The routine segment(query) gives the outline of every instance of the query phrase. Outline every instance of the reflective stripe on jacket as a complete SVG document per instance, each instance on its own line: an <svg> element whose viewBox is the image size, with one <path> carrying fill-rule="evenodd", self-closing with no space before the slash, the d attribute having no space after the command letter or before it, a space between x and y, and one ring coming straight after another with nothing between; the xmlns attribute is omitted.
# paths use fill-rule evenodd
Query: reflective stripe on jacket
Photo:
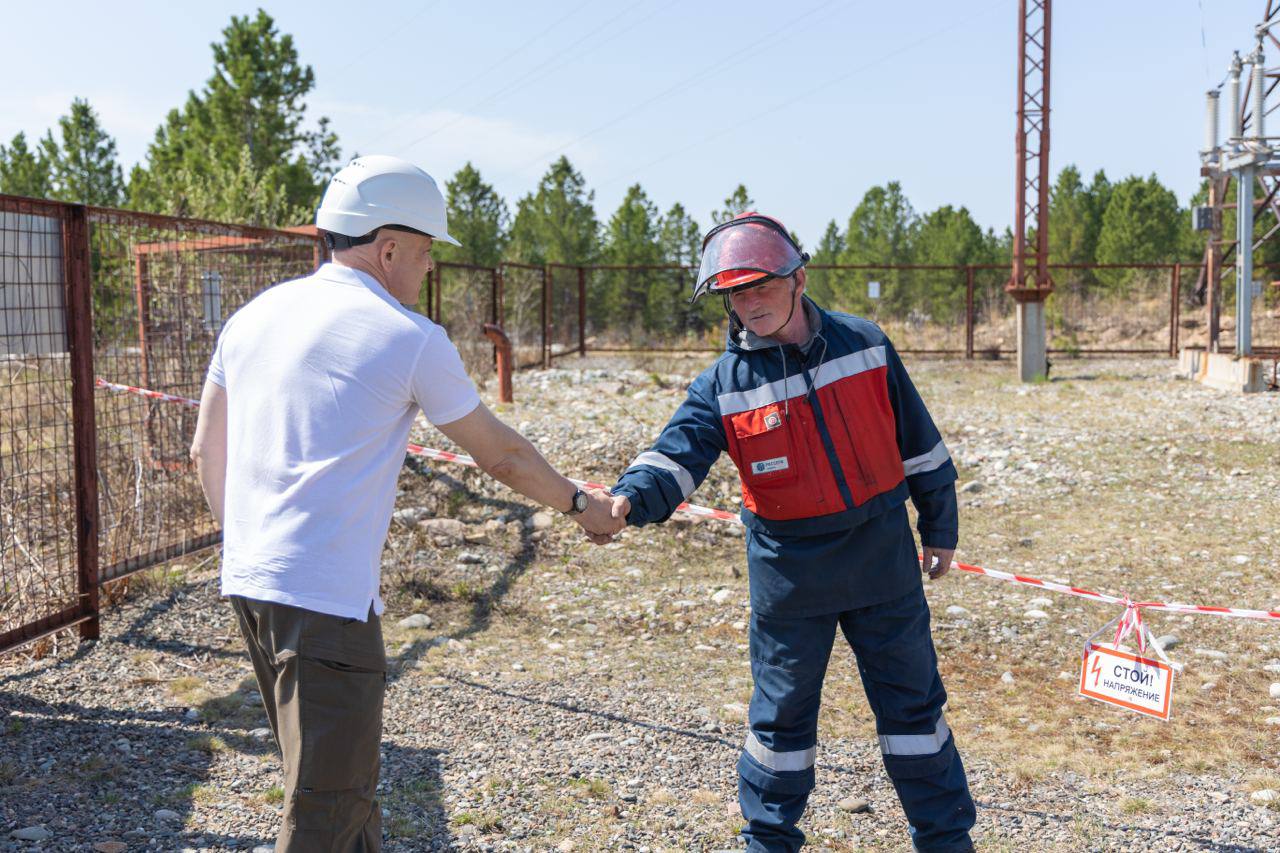
<svg viewBox="0 0 1280 853"><path fill-rule="evenodd" d="M941 436L887 336L873 322L851 315L825 311L804 299L816 335L806 350L744 335L729 342L725 353L690 385L686 397L650 450L641 453L613 489L631 500L629 523L636 526L663 521L698 487L721 452L728 452L740 473L743 503L742 518L749 529L784 538L814 536L852 529L902 504L910 495L920 514L918 527L925 545L953 549L958 535L954 486L956 471Z"/></svg>

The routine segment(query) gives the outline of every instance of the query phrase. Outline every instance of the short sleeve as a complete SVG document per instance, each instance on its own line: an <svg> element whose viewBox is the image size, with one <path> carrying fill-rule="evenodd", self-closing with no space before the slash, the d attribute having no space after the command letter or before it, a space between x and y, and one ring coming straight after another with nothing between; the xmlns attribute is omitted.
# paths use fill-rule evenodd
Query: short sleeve
<svg viewBox="0 0 1280 853"><path fill-rule="evenodd" d="M473 383L467 374L457 349L442 328L435 327L431 331L414 367L411 383L412 395L429 421L436 425L448 424L470 414L481 402Z"/></svg>
<svg viewBox="0 0 1280 853"><path fill-rule="evenodd" d="M209 364L207 379L217 385L225 389L227 385L223 363L223 346L226 339L225 326L219 337Z"/></svg>

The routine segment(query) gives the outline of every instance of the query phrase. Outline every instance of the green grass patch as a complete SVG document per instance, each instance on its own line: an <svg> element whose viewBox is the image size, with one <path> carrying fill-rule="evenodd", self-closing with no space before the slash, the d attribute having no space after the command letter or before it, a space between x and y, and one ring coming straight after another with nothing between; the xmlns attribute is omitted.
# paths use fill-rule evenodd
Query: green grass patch
<svg viewBox="0 0 1280 853"><path fill-rule="evenodd" d="M186 742L186 746L188 750L203 752L209 754L225 751L227 749L227 745L223 739L214 735L202 735L190 738Z"/></svg>

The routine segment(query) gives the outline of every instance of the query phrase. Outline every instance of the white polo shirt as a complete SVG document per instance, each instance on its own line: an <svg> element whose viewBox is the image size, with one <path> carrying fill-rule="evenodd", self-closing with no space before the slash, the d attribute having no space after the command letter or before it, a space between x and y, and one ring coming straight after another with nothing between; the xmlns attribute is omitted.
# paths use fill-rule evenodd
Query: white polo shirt
<svg viewBox="0 0 1280 853"><path fill-rule="evenodd" d="M207 377L228 391L228 453L221 593L285 604L364 621L371 606L381 615L380 563L410 428L419 410L434 424L446 424L473 412L480 400L455 348L439 325L403 307L372 276L331 262L311 276L274 286L241 308L224 324Z"/></svg>

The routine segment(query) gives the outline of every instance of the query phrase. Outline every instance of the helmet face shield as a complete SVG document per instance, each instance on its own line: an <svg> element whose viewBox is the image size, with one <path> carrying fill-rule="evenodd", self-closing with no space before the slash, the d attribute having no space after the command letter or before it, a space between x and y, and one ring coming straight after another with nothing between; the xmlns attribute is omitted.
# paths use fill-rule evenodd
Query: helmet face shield
<svg viewBox="0 0 1280 853"><path fill-rule="evenodd" d="M781 224L771 218L752 213L739 216L712 229L704 239L701 263L693 295L694 300L707 292L723 294L774 278L784 278L792 274L809 260L809 256L801 251Z"/></svg>

